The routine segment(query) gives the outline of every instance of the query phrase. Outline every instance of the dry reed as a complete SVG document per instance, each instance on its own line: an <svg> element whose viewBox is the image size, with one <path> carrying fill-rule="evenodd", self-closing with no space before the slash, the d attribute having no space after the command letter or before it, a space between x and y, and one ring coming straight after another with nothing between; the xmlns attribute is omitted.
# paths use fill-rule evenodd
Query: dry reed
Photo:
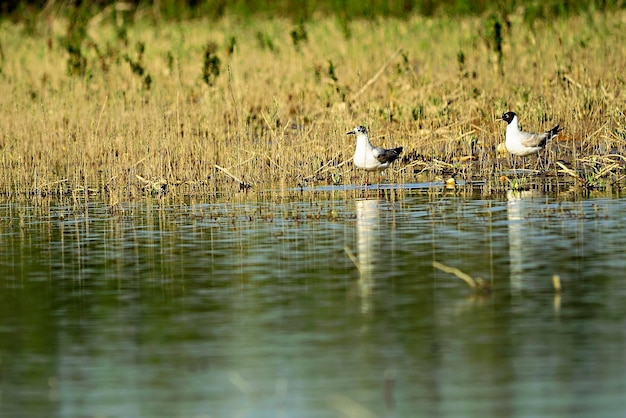
<svg viewBox="0 0 626 418"><path fill-rule="evenodd" d="M283 19L196 21L151 25L140 20L127 28L125 40L119 38L115 22L100 18L90 21L82 47L87 67L84 75L68 75L68 54L61 41L68 23L59 18L46 19L30 36L20 26L4 21L0 28L2 53L1 74L0 193L8 199L21 195L98 196L113 205L147 195L198 196L230 196L265 190L285 190L306 186L359 183L364 176L353 169L350 161L354 144L344 133L358 124L367 125L376 143L385 146L404 146L404 157L387 174L386 180L405 184L452 174L469 179L493 177L510 165L506 158L497 158L496 147L504 139L504 122L494 120L507 110L517 111L524 128L546 129L558 122L567 129L544 151L544 160L558 161L583 177L591 156L625 155L626 125L623 69L626 65L626 12L590 14L527 26L520 15L511 15L503 33L501 61L495 51L483 17L364 21L350 21L350 38L336 20L322 17L305 25L307 40L295 45L289 34L295 25ZM610 163L612 168L593 167L610 185L623 180L624 158L595 158L593 164ZM203 78L203 61L208 52L219 58L218 72ZM140 66L146 72L140 77L135 67Z"/></svg>

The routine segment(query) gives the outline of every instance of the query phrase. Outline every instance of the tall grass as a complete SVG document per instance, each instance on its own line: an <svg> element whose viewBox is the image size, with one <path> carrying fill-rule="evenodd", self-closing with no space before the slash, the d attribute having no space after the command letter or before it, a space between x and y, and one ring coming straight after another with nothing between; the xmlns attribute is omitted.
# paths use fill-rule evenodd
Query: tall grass
<svg viewBox="0 0 626 418"><path fill-rule="evenodd" d="M578 169L582 158L610 154L623 155L626 137L624 84L626 11L607 14L592 12L572 17L526 22L523 10L504 17L497 15L457 18L412 16L406 19L353 20L346 23L330 16L299 23L286 19L224 17L216 21L202 19L152 25L151 19L109 19L107 15L88 15L82 25L57 17L40 22L35 29L4 21L0 27L0 126L0 192L7 197L25 193L99 194L113 203L151 194L229 194L258 190L363 181L363 174L353 170L350 161L354 144L345 133L359 123L367 125L377 145L406 147L404 156L387 175L390 181L411 182L449 172L472 178L495 174L509 163L496 157L496 146L503 140L505 124L494 119L510 109L517 112L524 128L540 130L559 123L567 128L543 157ZM623 164L608 174L619 180Z"/></svg>

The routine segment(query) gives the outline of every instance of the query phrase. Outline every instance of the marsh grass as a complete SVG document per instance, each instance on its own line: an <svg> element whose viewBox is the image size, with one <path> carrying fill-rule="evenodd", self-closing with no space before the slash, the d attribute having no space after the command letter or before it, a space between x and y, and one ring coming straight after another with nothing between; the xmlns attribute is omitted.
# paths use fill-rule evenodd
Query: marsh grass
<svg viewBox="0 0 626 418"><path fill-rule="evenodd" d="M404 146L403 158L385 173L384 182L410 183L455 177L468 180L481 179L508 187L495 179L510 166L509 158L496 155L496 147L504 140L504 122L495 120L507 109L518 112L522 127L539 131L559 123L567 129L544 151L542 159L552 162L547 174L574 182L572 172L586 179L591 171L593 187L614 187L623 185L626 130L624 83L626 12L594 13L526 24L522 12L507 16L508 24L499 26L499 46L494 47L493 17L388 19L343 22L328 17L296 24L284 19L242 19L232 16L216 21L195 20L154 25L140 18L132 25L99 16L85 23L83 40L72 39L74 50L80 50L79 71L68 71L78 55L67 52L68 22L53 15L31 30L5 21L0 28L1 73L0 193L7 199L51 194L76 199L97 196L113 205L149 196L231 198L269 190L284 191L304 186L362 183L364 174L352 168L353 143L345 133L359 123L368 126L374 142L383 146ZM558 161L572 173L566 172L554 162Z"/></svg>

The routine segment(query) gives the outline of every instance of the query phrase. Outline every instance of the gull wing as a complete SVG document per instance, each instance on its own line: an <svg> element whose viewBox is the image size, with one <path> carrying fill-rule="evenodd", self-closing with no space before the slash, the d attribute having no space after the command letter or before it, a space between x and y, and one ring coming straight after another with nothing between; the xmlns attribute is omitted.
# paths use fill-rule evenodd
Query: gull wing
<svg viewBox="0 0 626 418"><path fill-rule="evenodd" d="M553 138L559 134L564 128L557 125L550 130L543 133L536 133L520 132L521 136L520 141L523 146L530 147L544 147L547 141Z"/></svg>
<svg viewBox="0 0 626 418"><path fill-rule="evenodd" d="M381 147L375 147L373 150L373 155L381 164L390 163L396 160L400 155L404 147L400 147L392 149L385 149Z"/></svg>
<svg viewBox="0 0 626 418"><path fill-rule="evenodd" d="M548 132L542 133L538 133L520 132L520 140L521 144L525 147L544 147L546 143L549 138Z"/></svg>

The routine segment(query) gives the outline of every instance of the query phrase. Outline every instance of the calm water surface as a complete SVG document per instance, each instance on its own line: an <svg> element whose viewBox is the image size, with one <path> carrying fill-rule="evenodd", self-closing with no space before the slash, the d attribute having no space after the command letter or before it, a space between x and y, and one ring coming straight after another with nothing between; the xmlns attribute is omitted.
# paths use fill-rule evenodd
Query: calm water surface
<svg viewBox="0 0 626 418"><path fill-rule="evenodd" d="M626 416L626 199L593 198L569 201L527 192L489 199L417 193L393 199L327 199L229 204L162 205L154 202L123 206L124 212L112 215L102 202L76 207L54 206L47 208L10 204L0 205L0 417L551 417ZM492 293L478 294L453 275L433 268L434 260L489 282ZM557 295L551 282L559 274L564 290Z"/></svg>

